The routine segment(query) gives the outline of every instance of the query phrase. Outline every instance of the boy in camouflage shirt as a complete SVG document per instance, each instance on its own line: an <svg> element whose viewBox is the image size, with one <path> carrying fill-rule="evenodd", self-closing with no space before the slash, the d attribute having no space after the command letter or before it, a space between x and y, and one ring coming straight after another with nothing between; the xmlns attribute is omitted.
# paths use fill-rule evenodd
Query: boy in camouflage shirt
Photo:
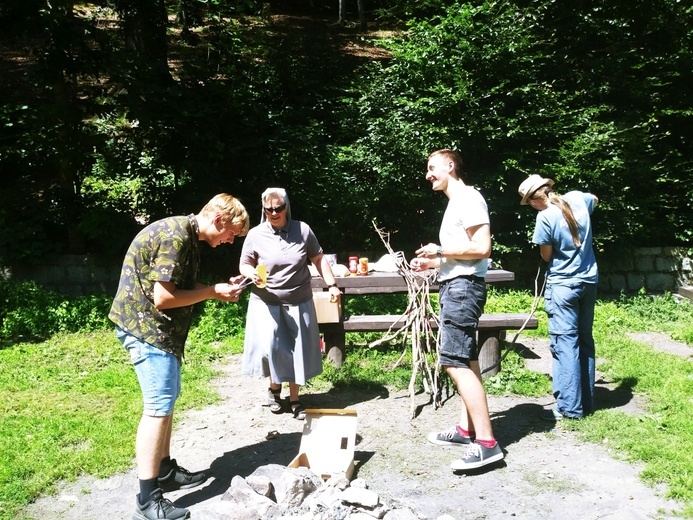
<svg viewBox="0 0 693 520"><path fill-rule="evenodd" d="M179 395L181 386L181 365L194 304L209 299L237 302L242 290L240 286L243 276L233 277L229 282L206 286L198 282L200 264L199 241L205 241L213 248L222 243L233 243L236 236L245 236L249 227L249 218L246 210L238 200L227 194L218 194L196 215L168 217L148 225L133 239L124 259L119 286L108 317L116 324L116 335L130 355L143 395L144 407L136 438L136 454L140 489L133 520L189 518L189 510L175 506L162 496L164 492L191 488L201 484L207 479L203 472L192 473L179 466L170 456L170 445L174 404Z"/></svg>

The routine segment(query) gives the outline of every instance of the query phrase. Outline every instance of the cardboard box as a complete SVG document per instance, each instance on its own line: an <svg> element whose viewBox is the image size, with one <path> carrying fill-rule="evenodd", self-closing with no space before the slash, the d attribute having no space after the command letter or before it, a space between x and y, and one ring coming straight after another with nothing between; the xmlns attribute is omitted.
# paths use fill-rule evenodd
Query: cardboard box
<svg viewBox="0 0 693 520"><path fill-rule="evenodd" d="M292 468L305 467L326 480L334 476L342 476L350 480L354 470L354 454L356 438L357 414L355 410L347 409L307 409L299 451L288 467Z"/></svg>
<svg viewBox="0 0 693 520"><path fill-rule="evenodd" d="M313 299L318 320L318 323L337 323L340 321L342 309L341 308L341 299L334 302L330 302L330 296L329 292L313 292Z"/></svg>

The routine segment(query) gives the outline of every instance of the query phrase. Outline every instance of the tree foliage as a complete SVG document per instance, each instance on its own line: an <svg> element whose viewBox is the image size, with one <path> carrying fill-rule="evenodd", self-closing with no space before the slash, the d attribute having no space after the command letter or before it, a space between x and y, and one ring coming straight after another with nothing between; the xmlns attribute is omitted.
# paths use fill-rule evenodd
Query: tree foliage
<svg viewBox="0 0 693 520"><path fill-rule="evenodd" d="M375 169L376 185L394 208L402 203L402 191L413 193L409 178L429 151L446 146L461 150L471 182L480 186L490 203L494 236L505 247L526 244L526 230L533 220L529 217L518 220L517 186L530 171L556 178L558 190L582 189L599 195L601 209L595 216L598 240L603 244L661 245L691 241L690 228L683 217L691 208L691 163L684 150L691 150L685 127L691 115L685 96L690 77L690 11L677 2L664 0L652 3L609 2L609 8L587 2L485 2L456 4L434 19L412 22L406 38L382 42L394 54L390 63L371 66L362 84L356 104L365 129L354 148L362 159L354 167L362 172ZM412 196L411 206L422 208Z"/></svg>
<svg viewBox="0 0 693 520"><path fill-rule="evenodd" d="M326 250L341 253L382 249L370 221L392 232L392 247L410 252L422 241L435 240L444 203L424 179L425 158L433 150L450 146L462 152L468 182L480 187L490 204L496 255L527 246L534 216L521 210L515 188L528 173L538 172L557 180L557 190L587 189L600 197L600 210L595 213L595 236L601 245L674 245L691 243L691 109L686 97L691 83L691 8L677 0L634 0L562 2L555 0L376 2L369 17L407 20L407 28L379 41L389 59L369 59L344 53L344 41L319 24L297 28L273 22L262 3L246 0L164 2L160 0L114 0L96 4L33 0L0 5L1 47L16 60L7 60L0 82L2 128L0 132L0 259L5 263L33 260L51 252L96 253L119 257L139 226L164 215L197 211L215 193L226 191L242 198L257 223L260 193L271 184L288 188L295 216L312 224ZM227 273L234 259L224 260Z"/></svg>

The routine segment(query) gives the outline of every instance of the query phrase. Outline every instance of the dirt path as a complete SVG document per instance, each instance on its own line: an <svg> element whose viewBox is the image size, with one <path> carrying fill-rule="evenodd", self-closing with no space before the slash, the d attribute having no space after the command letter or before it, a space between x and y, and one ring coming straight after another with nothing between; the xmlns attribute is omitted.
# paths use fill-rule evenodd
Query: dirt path
<svg viewBox="0 0 693 520"><path fill-rule="evenodd" d="M303 398L309 407L350 408L357 409L359 441L356 448L356 477L364 478L385 503L409 507L423 517L433 519L444 514L464 520L508 518L531 519L632 519L671 518L666 512L678 508L676 503L662 498L663 489L651 489L638 480L639 467L616 459L607 446L583 443L575 436L536 418L540 408L551 406L551 398L529 399L510 397L490 397L489 402L495 434L506 451L506 459L496 469L465 476L453 475L448 464L461 453L460 448L435 446L425 442L428 431L450 427L458 417L455 396L436 412L422 395L419 417L410 420L410 400L404 392L392 393L383 388L371 392L347 391L308 394ZM256 467L270 463L288 464L298 450L302 425L288 414L275 416L257 398L265 393L265 382L240 375L240 358L232 357L224 367L225 376L216 382L224 403L187 414L174 430L173 453L180 463L192 470L208 468L212 478L202 488L170 494L170 498L191 510L192 518L201 515L210 504L221 499L234 475L248 476ZM110 511L109 518L129 518L134 508L136 478L134 470L105 479L83 478L75 483L64 485L56 496L42 498L26 510L31 518L97 520ZM639 414L638 400L600 384L596 394L602 406L612 407ZM546 341L525 341L527 362L531 369L548 373L551 364ZM267 440L268 432L279 431L278 437Z"/></svg>

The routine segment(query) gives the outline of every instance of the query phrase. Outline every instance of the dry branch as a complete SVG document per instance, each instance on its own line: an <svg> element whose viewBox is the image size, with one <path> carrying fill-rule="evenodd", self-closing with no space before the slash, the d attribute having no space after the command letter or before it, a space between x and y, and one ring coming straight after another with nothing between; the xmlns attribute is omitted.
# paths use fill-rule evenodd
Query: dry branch
<svg viewBox="0 0 693 520"><path fill-rule="evenodd" d="M408 389L411 403L410 408L412 418L414 417L416 408L415 400L417 376L421 375L424 391L429 394L436 410L440 405L442 392L438 356L438 330L439 318L430 302L430 284L435 281L436 272L419 273L412 270L403 253L393 251L389 242L389 234L377 227L374 220L373 225L385 246L387 251L393 258L400 274L404 277L408 290L408 302L407 307L401 318L392 325L382 338L369 344L371 348L403 336L404 351L395 366L397 366L407 353L408 343L411 347L412 371Z"/></svg>

